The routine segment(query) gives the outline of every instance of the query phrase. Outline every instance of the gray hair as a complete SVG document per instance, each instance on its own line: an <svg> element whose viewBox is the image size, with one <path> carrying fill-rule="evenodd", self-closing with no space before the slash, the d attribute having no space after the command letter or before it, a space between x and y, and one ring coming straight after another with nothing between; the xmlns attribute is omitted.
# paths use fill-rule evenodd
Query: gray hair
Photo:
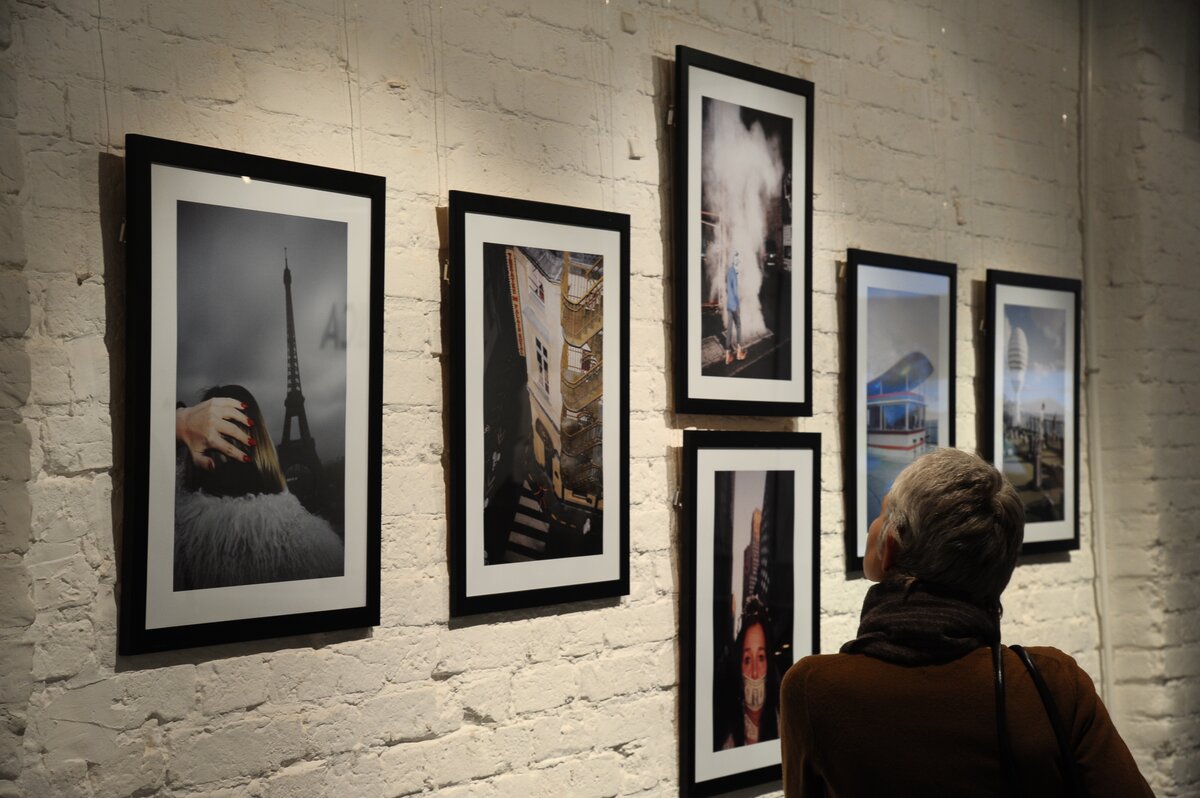
<svg viewBox="0 0 1200 798"><path fill-rule="evenodd" d="M898 475L889 493L884 535L896 536L899 544L892 571L961 592L982 603L998 602L1013 573L1022 542L1024 529L1024 508L1014 488L997 470L977 455L950 448L940 448L916 460Z"/></svg>

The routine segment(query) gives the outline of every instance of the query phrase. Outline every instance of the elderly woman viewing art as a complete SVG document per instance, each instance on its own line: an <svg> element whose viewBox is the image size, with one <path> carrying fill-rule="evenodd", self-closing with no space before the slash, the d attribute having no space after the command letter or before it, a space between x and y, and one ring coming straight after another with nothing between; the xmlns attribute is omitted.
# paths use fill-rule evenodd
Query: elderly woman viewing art
<svg viewBox="0 0 1200 798"><path fill-rule="evenodd" d="M995 469L971 453L941 448L909 465L897 478L869 532L863 572L875 583L865 597L858 634L836 654L806 657L788 671L781 689L781 736L785 788L787 796L1059 796L1076 794L1045 705L1031 676L1013 650L1000 647L1000 597L1014 569L1023 538L1024 512L1015 491ZM1091 796L1152 796L1086 673L1070 657L1055 648L1030 648L1029 652L1049 688L1084 790ZM995 686L994 647L1003 665L1003 690ZM998 693L1003 695L1006 721L1001 728Z"/></svg>

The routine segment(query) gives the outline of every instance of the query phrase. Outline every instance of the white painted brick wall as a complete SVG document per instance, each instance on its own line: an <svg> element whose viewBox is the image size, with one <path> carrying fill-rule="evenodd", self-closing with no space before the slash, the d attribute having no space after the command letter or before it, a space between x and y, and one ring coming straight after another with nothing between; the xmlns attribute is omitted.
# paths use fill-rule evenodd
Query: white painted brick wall
<svg viewBox="0 0 1200 798"><path fill-rule="evenodd" d="M1136 12L1127 4L1107 0L1096 5L1097 51L1094 170L1097 257L1093 277L1107 286L1099 306L1101 355L1099 373L1109 563L1113 581L1110 605L1117 686L1113 708L1142 767L1160 796L1200 795L1200 590L1200 548L1196 546L1195 521L1200 484L1200 432L1195 404L1200 381L1196 342L1200 333L1200 274L1196 270L1200 238L1200 97L1196 66L1200 26L1200 9L1194 3L1158 1Z"/></svg>
<svg viewBox="0 0 1200 798"><path fill-rule="evenodd" d="M959 445L975 446L980 284L988 267L1106 280L1102 403L1121 727L1161 795L1194 794L1200 782L1200 624L1197 615L1200 552L1192 540L1200 427L1195 418L1197 198L1195 79L1181 76L1191 44L1167 23L1188 4L1163 0L1130 31L1115 0L1104 1L1114 120L1105 143L1102 265L1083 276L1078 163L1079 13L1075 1L915 4L890 0L718 3L705 0L281 1L14 0L0 4L0 792L0 796L451 796L670 795L677 792L677 525L671 509L682 424L823 432L822 647L831 651L853 634L865 584L844 578L839 432L838 263L852 245L959 263ZM388 179L383 505L383 624L362 640L352 633L116 660L113 432L122 366L106 298L124 290L109 283L100 206L102 155L120 150L128 131L380 174ZM625 211L632 215L631 595L613 607L509 614L487 624L447 625L437 207L454 188ZM670 132L663 121L678 42L815 81L814 417L800 421L676 418L668 410ZM1008 640L1062 646L1099 674L1086 460L1081 552L1023 563L1006 596ZM1190 123L1174 98L1187 84L1192 98ZM646 157L628 158L632 138Z"/></svg>

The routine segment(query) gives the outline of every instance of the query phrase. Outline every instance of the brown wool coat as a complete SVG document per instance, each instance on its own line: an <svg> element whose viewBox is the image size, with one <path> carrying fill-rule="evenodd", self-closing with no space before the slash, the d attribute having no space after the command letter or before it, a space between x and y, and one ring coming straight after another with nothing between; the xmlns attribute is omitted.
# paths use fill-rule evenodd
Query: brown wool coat
<svg viewBox="0 0 1200 798"><path fill-rule="evenodd" d="M1004 796L998 753L991 651L984 647L944 665L900 666L859 654L806 656L787 672L781 688L781 735L785 793L788 798L848 798L883 796ZM1096 692L1091 678L1067 654L1052 648L1028 648L1048 684L1073 744L1091 798L1153 796ZM1005 648L1008 725L1024 797L1066 796L1056 739L1035 685L1017 656Z"/></svg>

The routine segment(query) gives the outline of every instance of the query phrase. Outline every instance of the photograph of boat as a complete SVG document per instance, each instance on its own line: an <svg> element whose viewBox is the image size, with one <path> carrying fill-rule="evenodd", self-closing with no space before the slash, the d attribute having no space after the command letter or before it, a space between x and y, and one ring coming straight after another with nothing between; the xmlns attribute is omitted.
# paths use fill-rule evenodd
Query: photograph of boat
<svg viewBox="0 0 1200 798"><path fill-rule="evenodd" d="M850 248L847 253L847 310L848 350L846 384L846 449L851 455L846 461L846 560L848 572L862 570L868 529L881 510L883 498L905 466L936 447L954 446L954 359L956 272L955 264Z"/></svg>
<svg viewBox="0 0 1200 798"><path fill-rule="evenodd" d="M883 497L905 465L932 448L947 445L939 433L939 422L948 413L944 389L939 389L939 381L946 381L935 364L939 358L939 296L871 286L867 292L868 307L865 400L865 416L862 420L866 446L866 513L863 523L868 524L879 514Z"/></svg>
<svg viewBox="0 0 1200 798"><path fill-rule="evenodd" d="M926 401L921 387L933 372L933 366L928 357L920 352L911 352L884 373L869 382L867 388L867 455L907 464L924 452L929 438L926 415ZM932 437L936 439L936 420L935 429Z"/></svg>

